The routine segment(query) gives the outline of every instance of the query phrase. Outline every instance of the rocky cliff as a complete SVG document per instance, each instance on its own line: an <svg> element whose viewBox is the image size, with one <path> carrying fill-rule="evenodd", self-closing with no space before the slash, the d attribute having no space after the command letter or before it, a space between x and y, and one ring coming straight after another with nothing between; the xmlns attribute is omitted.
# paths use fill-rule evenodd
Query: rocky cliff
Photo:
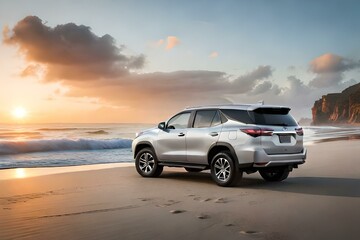
<svg viewBox="0 0 360 240"><path fill-rule="evenodd" d="M314 125L329 124L353 124L360 123L360 82L346 89L340 93L333 93L322 96L322 98L316 101L312 109L313 123Z"/></svg>

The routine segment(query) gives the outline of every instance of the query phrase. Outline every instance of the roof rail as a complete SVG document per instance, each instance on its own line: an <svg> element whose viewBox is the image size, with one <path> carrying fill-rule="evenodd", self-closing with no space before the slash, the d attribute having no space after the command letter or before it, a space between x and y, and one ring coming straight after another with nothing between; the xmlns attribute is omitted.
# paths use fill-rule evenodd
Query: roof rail
<svg viewBox="0 0 360 240"><path fill-rule="evenodd" d="M204 105L192 106L188 106L184 109L194 108L209 107L224 106L231 106L229 105L238 106L248 106L252 104L235 103L227 103L225 104L208 104Z"/></svg>

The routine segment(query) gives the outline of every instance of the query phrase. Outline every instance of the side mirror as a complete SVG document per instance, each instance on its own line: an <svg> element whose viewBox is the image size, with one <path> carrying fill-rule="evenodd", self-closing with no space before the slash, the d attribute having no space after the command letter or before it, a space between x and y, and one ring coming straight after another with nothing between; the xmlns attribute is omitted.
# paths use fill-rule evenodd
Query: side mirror
<svg viewBox="0 0 360 240"><path fill-rule="evenodd" d="M165 122L161 122L158 124L158 128L162 130L166 129L165 128Z"/></svg>

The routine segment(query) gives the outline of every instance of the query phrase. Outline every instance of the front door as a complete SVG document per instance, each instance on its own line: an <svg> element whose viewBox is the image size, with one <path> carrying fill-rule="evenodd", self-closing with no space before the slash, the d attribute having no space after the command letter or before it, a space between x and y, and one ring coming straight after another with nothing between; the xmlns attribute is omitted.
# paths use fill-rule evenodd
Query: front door
<svg viewBox="0 0 360 240"><path fill-rule="evenodd" d="M164 130L160 130L158 135L158 139L156 147L157 152L156 153L160 161L165 162L186 162L186 135L188 130L188 126L191 112L185 112L178 114L173 117L168 121Z"/></svg>

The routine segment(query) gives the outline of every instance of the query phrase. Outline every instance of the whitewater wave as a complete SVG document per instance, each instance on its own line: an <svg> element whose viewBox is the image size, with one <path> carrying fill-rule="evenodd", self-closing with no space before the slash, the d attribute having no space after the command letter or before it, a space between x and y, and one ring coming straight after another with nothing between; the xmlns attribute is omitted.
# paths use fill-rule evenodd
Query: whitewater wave
<svg viewBox="0 0 360 240"><path fill-rule="evenodd" d="M68 131L77 130L80 128L40 128L36 130L40 131Z"/></svg>
<svg viewBox="0 0 360 240"><path fill-rule="evenodd" d="M86 132L89 134L108 134L109 132L102 130L95 130L97 131L92 131Z"/></svg>
<svg viewBox="0 0 360 240"><path fill-rule="evenodd" d="M127 139L116 138L118 139L78 139L74 140L70 139L60 139L38 140L16 141L0 141L0 155L25 153L38 152L64 151L69 150L96 150L109 149L130 148L133 140Z"/></svg>
<svg viewBox="0 0 360 240"><path fill-rule="evenodd" d="M57 128L38 128L37 131L67 131L84 130L94 130L94 128L81 127L77 128L79 127L61 127ZM108 128L99 128L96 130L100 130L99 131L107 129Z"/></svg>

